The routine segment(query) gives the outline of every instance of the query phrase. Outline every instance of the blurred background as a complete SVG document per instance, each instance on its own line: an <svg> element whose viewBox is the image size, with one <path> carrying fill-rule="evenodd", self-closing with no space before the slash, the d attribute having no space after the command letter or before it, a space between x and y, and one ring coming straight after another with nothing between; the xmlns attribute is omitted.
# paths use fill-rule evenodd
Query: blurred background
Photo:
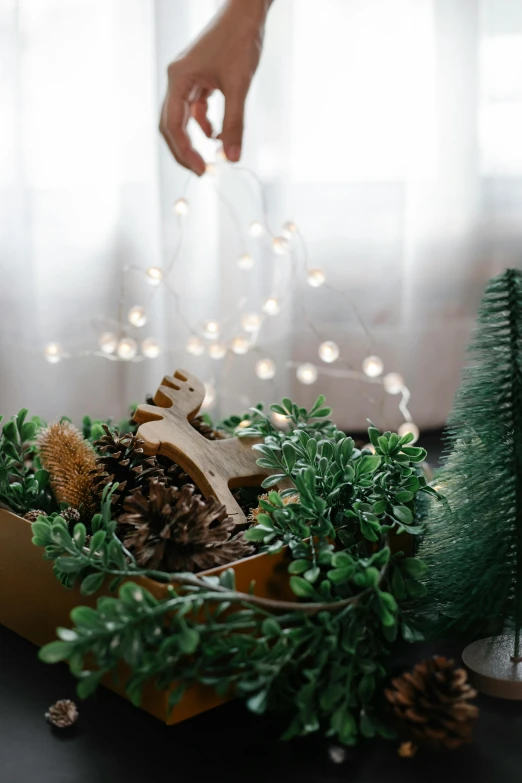
<svg viewBox="0 0 522 783"><path fill-rule="evenodd" d="M168 63L192 40L220 5L216 0L0 0L0 411L8 416L23 406L45 418L123 415L129 403L142 401L175 366L193 370L210 385L208 405L216 416L288 394L305 405L324 392L340 426L359 432L369 415L381 427L397 427L403 419L394 396L360 378L337 377L374 353L382 359L386 371L400 372L411 392L410 413L422 430L441 427L449 411L483 286L489 277L522 261L522 3L513 0L276 0L270 13L263 57L247 106L244 166L232 167L216 158L216 145L193 132L199 150L216 166L199 181L173 161L157 131ZM243 335L240 313L257 313L276 287L282 311L262 323L254 350L238 355L230 350L230 340ZM269 242L251 237L247 227L264 216L257 179L263 182L267 218L277 234L288 219L300 229L286 256L275 255ZM137 341L137 362L100 351L99 339L107 333ZM219 360L209 357L203 324L211 318L221 324L226 353ZM147 310L147 324L119 329L118 316L137 304ZM341 359L326 366L318 356L318 345L328 339L340 347ZM304 264L323 269L327 284L315 289L301 280ZM314 384L302 384L296 376L296 364L312 362L320 374ZM170 269L167 286L149 286L144 272L151 267ZM268 356L275 364L275 377L264 381L255 375L256 362ZM198 357L185 350L189 337L201 337L206 351ZM144 338L158 348L159 356L141 361ZM45 361L46 345L56 342L58 354L59 362ZM251 270L238 268L238 257L247 251L254 260ZM173 203L182 196L187 202L187 215L173 214ZM217 125L223 108L217 96L210 110Z"/></svg>

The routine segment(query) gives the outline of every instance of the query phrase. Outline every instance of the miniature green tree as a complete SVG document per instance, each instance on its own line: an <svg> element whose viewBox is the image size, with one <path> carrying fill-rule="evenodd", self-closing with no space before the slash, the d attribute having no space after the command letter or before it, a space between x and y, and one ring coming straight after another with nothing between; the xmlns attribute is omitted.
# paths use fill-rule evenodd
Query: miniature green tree
<svg viewBox="0 0 522 783"><path fill-rule="evenodd" d="M447 502L433 504L427 535L419 553L429 566L428 579L429 594L439 618L438 630L458 629L470 634L498 633L503 627L514 631L514 657L519 657L521 649L522 603L522 272L510 269L489 281L479 310L477 326L469 351L471 360L458 393L449 426L449 452L439 476L440 489Z"/></svg>

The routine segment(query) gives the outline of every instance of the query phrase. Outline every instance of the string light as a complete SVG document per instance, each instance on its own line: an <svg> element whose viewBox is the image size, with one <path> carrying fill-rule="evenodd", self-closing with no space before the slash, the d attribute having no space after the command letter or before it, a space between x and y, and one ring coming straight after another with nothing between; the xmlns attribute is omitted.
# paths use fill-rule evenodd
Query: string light
<svg viewBox="0 0 522 783"><path fill-rule="evenodd" d="M246 419L243 419L238 425L237 424L238 428L245 429L251 426L252 422L250 420Z"/></svg>
<svg viewBox="0 0 522 783"><path fill-rule="evenodd" d="M213 359L217 360L222 359L226 355L227 349L225 344L220 342L215 342L210 344L208 350L209 356Z"/></svg>
<svg viewBox="0 0 522 783"><path fill-rule="evenodd" d="M158 342L155 338L149 337L142 341L141 345L141 349L143 354L146 358L152 359L157 358L160 354L160 346Z"/></svg>
<svg viewBox="0 0 522 783"><path fill-rule="evenodd" d="M202 405L202 410L207 410L211 408L214 404L216 399L216 391L214 385L211 383L204 383L205 391L205 396Z"/></svg>
<svg viewBox="0 0 522 783"><path fill-rule="evenodd" d="M117 353L120 358L127 361L131 360L137 356L138 350L138 344L134 339L130 338L122 338L119 342L117 348Z"/></svg>
<svg viewBox="0 0 522 783"><path fill-rule="evenodd" d="M275 377L276 371L276 365L273 359L265 358L258 361L255 366L255 372L258 378L265 380L269 380Z"/></svg>
<svg viewBox="0 0 522 783"><path fill-rule="evenodd" d="M382 374L384 367L382 360L378 356L370 355L364 359L362 366L363 371L366 376L370 378L377 378Z"/></svg>
<svg viewBox="0 0 522 783"><path fill-rule="evenodd" d="M255 238L259 238L264 235L265 230L263 225L259 221L255 221L251 223L249 229L249 233L251 237Z"/></svg>
<svg viewBox="0 0 522 783"><path fill-rule="evenodd" d="M411 432L417 440L419 428L412 422L408 406L411 394L399 373L389 373L380 381L384 369L382 360L376 356L369 356L363 362L363 373L348 369L318 367L308 362L301 364L287 362L287 366L295 366L297 377L301 383L312 384L317 380L319 372L338 378L378 379L389 394L400 394L399 409L405 421L399 432ZM141 343L141 353L138 357L138 343L130 337L119 339L117 335L125 332L125 324L121 322L125 315L125 309L119 316L118 330L111 331L111 322L107 321L107 329L98 339L100 351L82 351L78 355L96 355L124 361L157 358L161 347L155 338L146 338ZM318 288L326 283L325 272L320 268L307 269L308 252L304 238L300 234L297 226L291 219L284 222L279 236L274 236L267 226L264 218L252 222L247 229L249 236L258 239L268 233L267 244L270 244L274 253L282 256L290 251L290 242L299 234L301 241L296 246L296 252L303 253L301 260L305 265L306 280L311 287ZM239 317L243 329L251 334L246 337L239 336L231 340L228 346L232 353L239 355L245 354L256 344L265 316L277 315L281 308L277 298L286 282L279 279L274 295L263 301L259 313L244 313ZM205 352L205 343L179 309L180 291L166 284L165 290L177 303L177 315L192 333L186 344L186 351L193 356L202 356ZM214 341L207 349L211 358L223 358L227 352L227 345L220 341L221 325L212 319L203 324L202 333L207 340ZM130 271L140 271L149 285L160 286L168 272L154 266L143 271L126 264L121 283L120 302L124 303L127 289L126 275ZM319 357L329 365L340 357L339 347L332 341L324 341L319 347ZM45 349L45 358L53 364L71 356L57 343L50 343ZM137 304L126 313L132 326L144 326L148 317L145 308ZM270 379L275 373L275 363L270 359L260 359L255 366L256 376ZM219 173L221 162L225 163L227 159L221 144L215 153L215 162L210 161L206 166L206 174L213 177ZM219 192L217 180L214 187L227 205L238 231L238 238L241 239L240 218L233 205ZM206 385L204 408L210 408L217 398L214 380ZM239 269L252 269L256 260L245 250L236 261ZM242 169L256 181L259 192L263 216L267 212L265 195L262 183L254 172ZM180 217L189 213L189 202L184 198L178 198L173 205L173 212ZM178 257L183 244L184 221L179 221L180 238L168 271ZM271 419L280 425L287 425L287 418L274 413ZM236 312L241 313L245 300L239 300ZM299 273L298 263L291 271L294 279ZM235 328L230 317L226 322L227 330ZM318 332L307 317L312 331Z"/></svg>
<svg viewBox="0 0 522 783"><path fill-rule="evenodd" d="M306 385L312 384L317 380L318 374L316 367L310 363L303 363L297 367L296 375L298 380L302 383Z"/></svg>
<svg viewBox="0 0 522 783"><path fill-rule="evenodd" d="M404 437L406 435L411 433L415 437L411 443L415 443L419 439L420 433L418 426L414 422L410 421L406 421L401 424L398 429L398 433L400 437Z"/></svg>
<svg viewBox="0 0 522 783"><path fill-rule="evenodd" d="M109 355L115 352L118 345L118 339L116 335L110 332L104 332L100 337L98 342L100 348L104 353Z"/></svg>
<svg viewBox="0 0 522 783"><path fill-rule="evenodd" d="M325 341L320 345L318 350L319 356L324 362L329 363L335 362L339 358L340 350L338 346L335 342L331 341Z"/></svg>
<svg viewBox="0 0 522 783"><path fill-rule="evenodd" d="M243 337L235 337L231 342L230 347L234 354L239 355L243 355L247 353L250 347L250 341Z"/></svg>
<svg viewBox="0 0 522 783"><path fill-rule="evenodd" d="M180 198L175 201L173 209L175 214L180 215L178 216L183 216L187 215L189 210L189 206L187 200L183 198Z"/></svg>
<svg viewBox="0 0 522 783"><path fill-rule="evenodd" d="M54 342L50 342L45 346L44 353L46 359L50 364L55 364L61 361L64 356L64 352L63 348L60 343Z"/></svg>
<svg viewBox="0 0 522 783"><path fill-rule="evenodd" d="M145 310L142 306L136 305L129 310L128 317L129 322L134 326L139 327L143 327L147 322L148 318L147 314Z"/></svg>
<svg viewBox="0 0 522 783"><path fill-rule="evenodd" d="M254 260L251 255L247 253L243 253L237 260L237 264L240 269L247 270L251 270L254 265Z"/></svg>
<svg viewBox="0 0 522 783"><path fill-rule="evenodd" d="M286 221L283 227L283 234L288 240L298 231L297 225L292 221Z"/></svg>
<svg viewBox="0 0 522 783"><path fill-rule="evenodd" d="M266 315L273 316L277 315L280 311L280 306L278 301L275 297L271 297L264 301L262 306L262 310Z"/></svg>
<svg viewBox="0 0 522 783"><path fill-rule="evenodd" d="M314 288L317 288L321 286L325 283L326 279L325 275L322 269L317 268L313 269L307 271L307 281L310 286Z"/></svg>
<svg viewBox="0 0 522 783"><path fill-rule="evenodd" d="M214 340L218 338L220 333L220 326L218 322L214 320L211 320L206 322L203 326L203 331L206 338Z"/></svg>
<svg viewBox="0 0 522 783"><path fill-rule="evenodd" d="M163 272L160 268L156 267L151 267L146 270L147 281L150 285L157 286L162 282L163 278Z"/></svg>
<svg viewBox="0 0 522 783"><path fill-rule="evenodd" d="M241 324L244 330L251 333L255 332L260 329L261 324L261 320L260 316L256 313L244 313L241 318Z"/></svg>
<svg viewBox="0 0 522 783"><path fill-rule="evenodd" d="M205 349L204 342L198 337L193 335L188 338L186 345L186 349L188 353L194 356L200 356L204 353Z"/></svg>
<svg viewBox="0 0 522 783"><path fill-rule="evenodd" d="M284 427L288 425L288 417L276 412L271 412L271 419L275 425L280 427Z"/></svg>
<svg viewBox="0 0 522 783"><path fill-rule="evenodd" d="M276 255L284 255L288 252L289 246L288 240L283 236L276 236L272 241L272 249Z"/></svg>
<svg viewBox="0 0 522 783"><path fill-rule="evenodd" d="M383 385L386 392L392 395L395 395L400 393L404 387L404 380L402 376L398 373L394 372L390 372L384 376L383 381Z"/></svg>

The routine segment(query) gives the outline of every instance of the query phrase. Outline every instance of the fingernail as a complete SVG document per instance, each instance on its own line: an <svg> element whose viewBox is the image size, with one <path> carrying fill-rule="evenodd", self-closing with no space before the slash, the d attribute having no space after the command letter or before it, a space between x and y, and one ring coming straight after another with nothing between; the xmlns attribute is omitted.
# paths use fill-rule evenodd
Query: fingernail
<svg viewBox="0 0 522 783"><path fill-rule="evenodd" d="M239 161L241 152L241 148L238 146L231 146L227 147L225 151L228 159L231 162L235 162Z"/></svg>

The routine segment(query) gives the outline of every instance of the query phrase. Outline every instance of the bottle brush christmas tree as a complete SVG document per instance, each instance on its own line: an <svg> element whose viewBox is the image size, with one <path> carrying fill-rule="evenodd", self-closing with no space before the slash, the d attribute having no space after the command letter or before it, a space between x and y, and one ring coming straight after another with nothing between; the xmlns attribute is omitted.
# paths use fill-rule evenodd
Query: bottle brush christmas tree
<svg viewBox="0 0 522 783"><path fill-rule="evenodd" d="M433 504L427 535L419 553L429 566L428 579L429 594L439 619L438 631L457 629L471 636L483 636L504 631L513 636L509 651L512 661L521 658L522 598L522 272L510 269L489 281L479 310L477 326L469 349L470 358L449 424L449 452L439 476L440 488L447 502Z"/></svg>

